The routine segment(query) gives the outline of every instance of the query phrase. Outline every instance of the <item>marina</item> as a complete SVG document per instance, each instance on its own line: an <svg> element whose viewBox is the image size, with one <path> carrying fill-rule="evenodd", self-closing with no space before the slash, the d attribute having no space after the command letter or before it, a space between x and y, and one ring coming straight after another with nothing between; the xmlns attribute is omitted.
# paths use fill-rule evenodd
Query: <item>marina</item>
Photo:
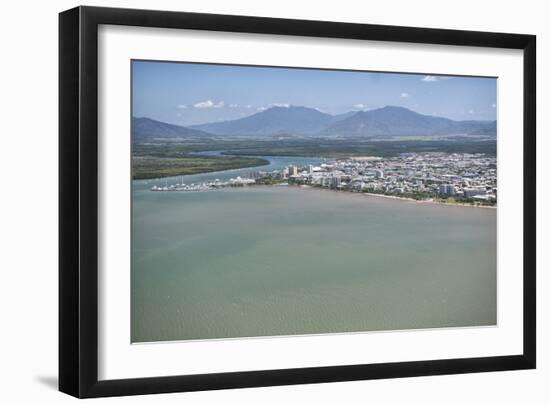
<svg viewBox="0 0 550 404"><path fill-rule="evenodd" d="M248 185L255 183L255 179L245 178L241 178L239 175L235 178L231 178L226 181L221 181L220 179L216 179L213 181L202 183L194 184L196 183L185 184L182 179L181 183L179 183L168 185L166 182L165 186L159 186L155 185L150 189L153 191L191 191L195 192L200 191L207 191L209 190L227 187L238 187Z"/></svg>

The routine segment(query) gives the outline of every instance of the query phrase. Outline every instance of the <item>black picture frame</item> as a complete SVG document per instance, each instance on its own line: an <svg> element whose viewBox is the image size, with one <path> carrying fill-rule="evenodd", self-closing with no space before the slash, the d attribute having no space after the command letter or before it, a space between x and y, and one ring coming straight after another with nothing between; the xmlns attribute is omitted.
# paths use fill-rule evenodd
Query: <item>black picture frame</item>
<svg viewBox="0 0 550 404"><path fill-rule="evenodd" d="M129 395L314 383L525 369L533 369L536 365L536 154L536 36L527 35L313 21L175 12L85 7L78 7L59 14L59 273L59 390L79 398ZM524 66L523 89L524 170L523 207L524 232L523 237L523 353L519 355L472 358L255 371L98 381L98 372L98 76L98 28L99 24L267 34L413 43L519 49L523 51Z"/></svg>

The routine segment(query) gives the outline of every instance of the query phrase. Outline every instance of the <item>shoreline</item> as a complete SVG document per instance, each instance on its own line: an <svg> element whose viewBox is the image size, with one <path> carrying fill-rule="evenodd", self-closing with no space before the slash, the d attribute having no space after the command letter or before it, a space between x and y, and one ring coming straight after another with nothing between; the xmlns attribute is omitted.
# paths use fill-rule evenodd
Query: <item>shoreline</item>
<svg viewBox="0 0 550 404"><path fill-rule="evenodd" d="M456 202L444 202L432 199L423 200L419 200L411 198L392 195L379 194L375 193L363 192L354 192L338 190L328 189L326 188L308 185L294 185L288 184L288 186L292 187L309 189L334 192L344 194L352 194L368 197L376 197L394 200L412 202L423 204L431 204L447 206L468 207L472 208L476 208L497 209L497 206L482 205L478 205ZM262 186L269 187L275 187L281 185L252 185L252 187Z"/></svg>
<svg viewBox="0 0 550 404"><path fill-rule="evenodd" d="M389 199L419 203L424 204L431 204L451 206L493 209L497 209L497 205L478 205L473 203L455 202L447 202L443 200L433 199L416 199L409 197L367 192L356 192L348 190L341 190L303 184L292 184L286 183L285 185L299 188L316 189L345 194L359 194L363 196L371 196ZM273 163L268 157L295 157L297 156L276 155L274 156L254 155L244 157L254 159L262 160L266 163L252 165L248 165L222 170L207 170L193 173L179 174L172 174L167 176L157 177L148 177L132 178L132 181L146 181L167 179L185 176L189 176L205 174L210 174L225 173L244 169L269 166ZM247 187L275 187L283 184L251 184ZM202 155L211 156L212 150L205 152L191 152L192 155L200 156ZM214 156L227 156L231 157L237 155L223 154L223 151L214 151ZM375 157L369 156L368 159L377 159L380 157ZM304 155L299 157L306 158ZM365 157L357 157L360 158L367 158Z"/></svg>
<svg viewBox="0 0 550 404"><path fill-rule="evenodd" d="M250 165L245 165L227 169L223 170L216 169L210 170L204 170L196 172L189 173L185 173L173 174L161 176L149 176L151 177L143 176L132 176L132 181L142 181L161 180L179 177L184 176L189 176L205 174L212 174L229 172L239 170L251 168L262 167L267 166L272 163L267 160L263 159L266 163Z"/></svg>
<svg viewBox="0 0 550 404"><path fill-rule="evenodd" d="M395 196L391 195L378 194L365 192L359 194L366 196L371 196L397 200L407 201L419 203L428 203L432 204L452 206L467 207L478 208L497 209L497 206L481 205L477 205L465 203L455 202L445 202L437 200L432 199L422 200L417 200L412 198Z"/></svg>
<svg viewBox="0 0 550 404"><path fill-rule="evenodd" d="M445 202L438 200L432 199L418 200L413 198L365 192L355 192L330 189L316 186L306 185L297 185L285 183L280 183L278 184L253 184L231 187L222 187L213 190L218 191L233 191L237 192L247 188L251 189L260 188L299 188L343 195L353 195L365 197L375 197L397 201L408 202L412 202L420 204L430 204L442 206L465 207L472 208L497 209L497 206L482 205L478 205L456 202ZM183 192L207 192L208 190L192 190ZM176 189L171 192L178 192Z"/></svg>

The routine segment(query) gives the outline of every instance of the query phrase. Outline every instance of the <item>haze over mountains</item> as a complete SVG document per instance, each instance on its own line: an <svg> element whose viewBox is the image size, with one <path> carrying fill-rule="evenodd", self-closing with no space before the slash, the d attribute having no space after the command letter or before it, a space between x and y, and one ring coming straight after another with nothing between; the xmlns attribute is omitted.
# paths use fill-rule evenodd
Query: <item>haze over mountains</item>
<svg viewBox="0 0 550 404"><path fill-rule="evenodd" d="M350 113L335 116L310 108L300 106L280 107L276 106L266 110L241 119L191 126L194 128L218 135L236 135L240 134L259 135L269 135L282 133L307 134L314 134L319 132L331 125L333 123L348 117Z"/></svg>
<svg viewBox="0 0 550 404"><path fill-rule="evenodd" d="M134 140L144 141L148 139L161 138L200 137L207 137L212 135L199 130L177 125L166 123L143 117L138 119L134 117L132 120L132 133L134 137Z"/></svg>
<svg viewBox="0 0 550 404"><path fill-rule="evenodd" d="M222 136L252 135L256 136L289 135L322 136L365 137L447 135L496 136L496 121L457 121L445 118L420 114L402 107L389 106L369 111L354 111L334 116L311 108L296 106L274 107L241 119L197 125L185 127L165 123L146 118L133 118L133 129L134 141L152 138L162 138Z"/></svg>
<svg viewBox="0 0 550 404"><path fill-rule="evenodd" d="M323 134L339 135L344 133L348 136L397 136L442 135L454 134L459 135L479 135L484 133L488 136L496 135L496 121L455 121L450 119L420 114L402 107L387 106L376 110L360 111L344 120L335 123L323 130Z"/></svg>

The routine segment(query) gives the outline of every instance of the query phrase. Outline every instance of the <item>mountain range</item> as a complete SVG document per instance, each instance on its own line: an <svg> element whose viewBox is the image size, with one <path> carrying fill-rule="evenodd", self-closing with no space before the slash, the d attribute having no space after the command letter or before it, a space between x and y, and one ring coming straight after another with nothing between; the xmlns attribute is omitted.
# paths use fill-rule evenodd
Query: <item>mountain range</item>
<svg viewBox="0 0 550 404"><path fill-rule="evenodd" d="M244 118L229 121L210 123L192 126L194 128L218 135L237 135L241 134L254 135L295 134L314 134L319 132L336 122L349 116L348 114L338 115L334 116L314 109L300 106L280 107L276 106Z"/></svg>
<svg viewBox="0 0 550 404"><path fill-rule="evenodd" d="M148 118L137 118L133 117L132 120L132 133L134 141L144 142L151 139L172 138L204 137L209 137L212 135L210 134L199 130L177 125L166 123Z"/></svg>
<svg viewBox="0 0 550 404"><path fill-rule="evenodd" d="M446 118L420 114L402 107L388 106L378 109L358 112L346 119L334 123L322 131L323 134L332 135L363 136L368 137L430 135L479 135L484 133L488 136L496 135L496 121L456 121Z"/></svg>
<svg viewBox="0 0 550 404"><path fill-rule="evenodd" d="M457 121L446 118L420 114L402 107L390 106L367 111L353 111L339 115L331 115L312 108L297 106L273 107L244 118L220 122L216 122L186 127L164 123L147 118L133 118L133 127L134 141L155 137L160 138L192 137L245 135L266 136L286 134L290 135L368 137L435 135L473 135L496 136L496 121Z"/></svg>

